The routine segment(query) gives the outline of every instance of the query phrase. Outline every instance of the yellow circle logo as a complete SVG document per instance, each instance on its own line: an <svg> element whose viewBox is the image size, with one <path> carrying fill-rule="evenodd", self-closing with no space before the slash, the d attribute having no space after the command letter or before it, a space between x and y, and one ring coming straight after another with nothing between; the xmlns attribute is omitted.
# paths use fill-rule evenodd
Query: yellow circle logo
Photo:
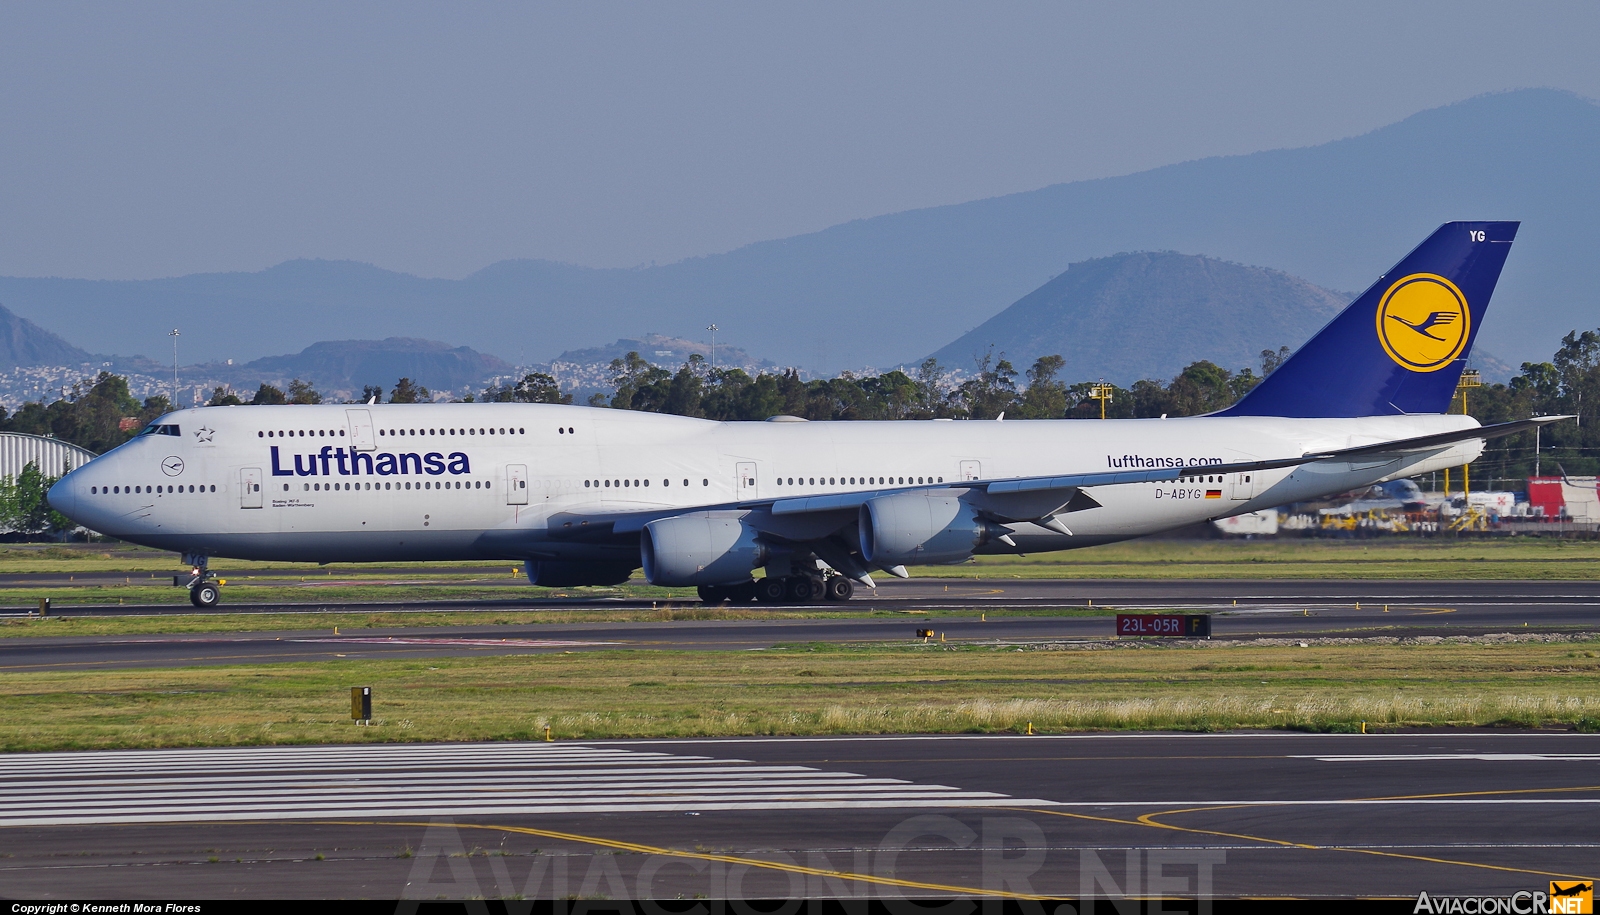
<svg viewBox="0 0 1600 915"><path fill-rule="evenodd" d="M1443 277L1431 274L1412 274L1394 283L1384 294L1376 313L1377 335L1384 349L1395 362L1415 372L1432 372L1443 368L1457 358L1465 347L1470 327L1470 315L1464 295L1453 283Z"/></svg>

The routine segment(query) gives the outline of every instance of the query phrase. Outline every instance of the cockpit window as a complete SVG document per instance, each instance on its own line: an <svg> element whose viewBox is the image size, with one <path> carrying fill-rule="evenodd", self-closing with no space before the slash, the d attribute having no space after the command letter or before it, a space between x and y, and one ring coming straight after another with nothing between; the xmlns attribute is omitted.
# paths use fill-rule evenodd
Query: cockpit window
<svg viewBox="0 0 1600 915"><path fill-rule="evenodd" d="M180 427L175 424L167 424L151 423L141 431L140 435L158 435L181 436Z"/></svg>

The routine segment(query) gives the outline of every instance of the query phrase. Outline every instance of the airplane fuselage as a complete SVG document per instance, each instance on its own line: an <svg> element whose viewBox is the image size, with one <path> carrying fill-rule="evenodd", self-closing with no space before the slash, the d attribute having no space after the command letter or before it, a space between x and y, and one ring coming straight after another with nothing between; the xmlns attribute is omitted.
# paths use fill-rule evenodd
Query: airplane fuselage
<svg viewBox="0 0 1600 915"><path fill-rule="evenodd" d="M1193 470L1184 480L1097 486L1092 492L1100 507L1071 514L1071 536L1030 523L1010 524L1016 546L990 541L979 552L1060 550L1120 540L1461 464L1482 452L1479 440L1388 463L1325 463L1249 473L1205 474L1206 465L1274 459L1474 427L1469 417L1436 414L1350 418L1211 417L1091 421L718 422L599 408L532 404L392 404L197 408L170 413L133 440L73 472L50 495L56 507L93 530L143 545L201 556L272 560L365 562L470 559L637 562L638 545L563 535L553 519L614 513L730 508L771 499L1059 474L1182 466Z"/></svg>

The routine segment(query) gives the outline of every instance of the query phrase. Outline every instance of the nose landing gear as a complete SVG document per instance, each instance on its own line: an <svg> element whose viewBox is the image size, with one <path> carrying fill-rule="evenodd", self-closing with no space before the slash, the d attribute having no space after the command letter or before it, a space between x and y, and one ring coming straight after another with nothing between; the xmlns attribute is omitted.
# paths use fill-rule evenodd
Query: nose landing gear
<svg viewBox="0 0 1600 915"><path fill-rule="evenodd" d="M187 574L174 576L174 586L188 588L190 601L195 607L205 609L213 608L220 604L221 586L226 582L207 568L207 557L202 555L184 555L185 561L191 565L191 571Z"/></svg>

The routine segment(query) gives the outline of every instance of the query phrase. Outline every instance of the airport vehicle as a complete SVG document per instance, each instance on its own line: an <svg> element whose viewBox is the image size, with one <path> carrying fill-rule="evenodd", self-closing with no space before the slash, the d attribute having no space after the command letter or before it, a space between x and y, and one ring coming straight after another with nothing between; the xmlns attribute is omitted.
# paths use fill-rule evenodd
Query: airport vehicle
<svg viewBox="0 0 1600 915"><path fill-rule="evenodd" d="M1459 465L1481 454L1483 440L1555 420L1551 417L1482 427L1468 416L1444 415L1516 232L1516 222L1453 222L1440 227L1237 404L1208 416L1132 420L807 422L779 416L768 422L729 423L579 406L508 404L254 406L182 409L155 420L139 436L67 475L48 494L53 507L89 528L137 543L183 553L195 570L186 580L194 604L214 606L220 594L209 557L332 562L505 559L525 562L531 582L556 586L619 583L639 568L656 585L696 586L707 601L846 599L877 570L905 577L907 566L962 562L979 553L1038 552L1101 544Z"/></svg>

